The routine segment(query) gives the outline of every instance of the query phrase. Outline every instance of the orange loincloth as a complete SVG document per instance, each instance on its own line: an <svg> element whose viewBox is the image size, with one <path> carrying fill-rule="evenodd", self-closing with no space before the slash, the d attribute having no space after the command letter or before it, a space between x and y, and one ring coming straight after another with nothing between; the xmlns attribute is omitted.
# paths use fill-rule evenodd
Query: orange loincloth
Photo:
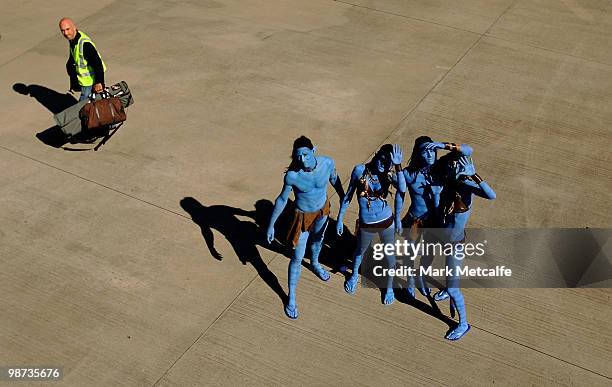
<svg viewBox="0 0 612 387"><path fill-rule="evenodd" d="M288 242L291 242L293 247L296 247L300 236L302 232L310 232L313 225L322 217L330 215L330 204L329 199L326 199L324 206L319 210L312 212L305 212L301 211L296 208L294 213L294 217L289 229L287 236Z"/></svg>

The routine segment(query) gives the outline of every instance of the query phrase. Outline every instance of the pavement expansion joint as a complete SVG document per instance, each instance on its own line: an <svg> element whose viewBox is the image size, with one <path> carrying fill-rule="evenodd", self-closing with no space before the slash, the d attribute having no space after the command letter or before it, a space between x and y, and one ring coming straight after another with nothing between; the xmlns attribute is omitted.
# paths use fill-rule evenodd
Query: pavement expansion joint
<svg viewBox="0 0 612 387"><path fill-rule="evenodd" d="M436 15L431 20L427 20L428 16L420 14L413 16L410 14L416 12L403 12L401 8L391 8L391 10L379 9L375 6L382 4L379 2L363 2L371 6L351 3L351 0L333 0L334 2L343 4L333 4L331 1L323 2L324 7L333 11L330 19L326 19L321 22L317 19L317 24L307 19L295 28L290 24L291 20L283 20L280 25L276 19L265 18L259 19L261 16L255 14L255 16L249 14L249 8L231 8L232 4L224 10L215 10L207 16L206 21L211 21L210 25L206 25L207 31L210 27L211 37L217 34L221 37L220 42L206 46L207 52L211 54L211 63L214 64L218 62L223 63L229 55L223 50L229 48L236 49L236 52L243 50L250 53L257 52L258 47L262 46L258 40L252 39L253 31L265 33L264 41L279 32L284 32L288 31L298 34L310 34L310 36L299 36L300 40L308 40L312 38L317 41L327 39L330 43L330 47L341 47L341 52L348 51L358 51L361 56L363 52L368 50L373 52L366 54L376 54L370 56L383 55L401 55L398 59L398 63L404 60L404 52L394 53L393 50L394 45L373 45L368 48L369 40L365 44L358 39L362 34L365 35L370 34L378 25L382 21L392 21L395 25L393 30L384 29L385 37L396 31L403 32L415 26L427 32L433 30L444 35L445 39L452 35L457 36L461 35L459 39L444 40L443 44L452 45L452 56L446 56L443 63L437 63L433 61L424 65L418 62L419 66L426 68L428 76L422 83L419 83L419 88L410 95L410 105L404 105L406 99L398 99L392 109L393 114L392 118L386 117L387 121L384 121L384 126L379 119L374 123L378 125L376 134L370 138L373 144L378 144L376 138L384 139L378 145L363 161L364 163L369 161L380 147L391 140L397 138L401 135L404 135L404 131L408 132L412 130L408 124L413 124L413 119L419 120L421 113L437 117L442 117L446 120L437 120L433 124L445 124L450 122L452 125L456 125L462 121L469 124L472 116L468 114L464 115L456 114L457 117L452 117L454 110L449 111L441 109L436 106L431 108L432 112L426 111L431 107L429 103L436 103L438 94L442 95L446 98L439 98L445 101L458 97L453 92L453 88L458 88L463 86L455 77L458 73L462 73L470 64L473 58L481 55L482 51L486 51L487 47L491 45L502 47L494 53L499 52L506 56L512 50L525 48L520 51L526 51L532 54L542 49L543 53L537 53L547 58L545 59L558 55L560 59L568 61L571 65L575 65L579 61L584 61L584 63L591 63L606 66L612 66L612 63L603 63L609 59L604 56L594 56L603 62L579 56L580 55L590 56L588 50L594 48L581 41L582 46L577 46L567 49L567 52L561 52L565 48L556 49L554 44L549 48L536 45L538 44L547 45L546 40L530 39L521 40L525 35L518 34L518 37L510 33L506 34L507 22L511 24L513 18L518 17L521 12L528 12L530 8L524 9L516 5L521 3L516 0L510 1L510 4L506 6L507 2L501 7L495 6L493 11L480 13L474 24L460 24L457 21L458 27L445 24L446 23L454 23L454 19L449 21L443 17ZM482 346L476 349L472 348L470 342L466 341L459 344L449 344L447 348L455 348L458 352L466 354L473 353L476 355L481 354L481 357L488 361L494 362L499 359L503 364L507 373L511 375L519 370L520 365L527 365L524 370L526 376L533 378L540 378L549 383L553 382L562 383L566 380L567 375L581 375L588 379L592 377L595 381L595 385L601 383L601 377L605 380L611 380L610 369L605 364L600 366L602 358L594 359L601 353L609 354L609 349L604 348L601 344L600 340L606 341L605 331L603 334L588 326L582 326L582 322L575 323L580 325L581 330L576 334L568 334L567 325L579 320L566 319L562 321L563 323L552 327L550 331L550 335L536 337L536 340L530 341L529 330L520 330L513 326L511 330L506 330L507 326L499 325L497 319L492 324L485 322L481 322L486 328L472 324L471 325L479 336L480 332L490 335L480 335L495 345L500 345L500 349L489 353L486 350L482 353ZM244 271L241 274L241 280L225 294L223 300L217 303L213 303L213 308L199 324L187 325L191 329L185 337L187 339L181 342L181 345L173 348L172 352L164 352L165 357L159 361L160 366L153 371L153 374L146 375L147 379L155 386L168 382L172 382L175 374L178 373L185 363L189 364L193 355L198 353L198 348L207 344L216 337L219 332L224 330L226 322L236 317L237 313L241 317L245 313L242 308L242 304L248 304L251 309L246 311L255 313L258 322L272 321L277 324L292 335L303 337L310 343L315 341L316 336L321 334L316 330L320 327L296 324L292 321L285 318L281 308L275 309L278 305L278 299L274 299L274 306L266 305L265 308L257 309L249 304L254 301L259 302L257 295L263 282L261 275L258 272ZM11 139L17 138L17 135L5 137L4 145L0 145L0 155L3 151L10 152L10 154L3 154L9 159L15 159L17 162L28 163L33 165L36 173L42 174L51 172L55 175L60 177L64 176L68 182L81 181L93 184L98 187L93 187L85 183L83 186L85 186L101 195L108 194L111 198L115 197L113 193L123 195L117 198L125 197L138 201L138 203L128 200L123 199L126 203L139 207L143 204L142 208L147 209L151 206L168 213L179 216L191 223L194 221L187 212L181 212L179 208L173 209L172 202L166 199L172 199L170 194L163 195L156 199L146 194L139 194L138 191L132 192L123 185L120 180L101 176L92 175L90 170L87 169L75 168L69 165L63 165L60 161L62 158L47 157L49 153L38 153L26 147L31 144L22 142L15 144L11 144ZM264 90L266 83L273 83L282 87L282 92L288 95L297 95L301 98L309 97L333 100L334 103L342 104L349 100L350 94L331 94L320 91L323 89L318 85L322 82L316 83L317 87L313 87L307 83L311 79L305 79L304 82L284 82L281 76L275 78L269 75L272 70L268 70L264 75L261 80L255 80L260 84L264 84ZM400 370L409 373L414 372L416 377L435 382L438 384L445 384L446 379L436 380L437 374L430 375L423 371L417 372L411 367L410 363L406 363L400 362L396 359L392 359L386 358L384 354L369 350L365 347L350 349L360 355L358 356L368 359L368 362L374 363L383 363L391 369ZM11 51L12 54L0 64L0 69L9 73L16 67L29 59L27 54L37 54L39 48L57 38L56 33L51 36L46 35L47 25L39 36L43 39L39 40L37 36L33 36L35 42L22 45L24 51ZM375 315L370 310L364 311L359 310L360 304L356 303L344 309L347 315L357 314L368 319L378 326L384 326L396 323L395 317L398 315L391 313L382 313ZM535 78L539 81L548 82L549 87L545 96L535 96L544 102L541 106L550 107L543 104L553 99L553 93L560 84L558 79L572 76L572 74L567 75L564 71L560 71L554 77L552 82L546 79L540 79L540 72L536 72L527 78L523 74L521 80L529 81ZM79 18L82 23L86 24L85 20L95 24L97 18L105 12L113 11L112 8L120 4L117 0L105 0L102 4L99 9L87 9L84 17ZM562 369L561 373L556 375L552 373L547 374L542 370L538 369L537 364L530 364L530 359L523 359L519 362L512 362L507 360L512 355L512 351L519 354L526 355L535 359L536 363L539 360L555 369ZM269 267L274 263L278 264L274 267L286 267L286 256L281 253L270 250L260 259L265 262L266 266ZM346 344L342 342L341 335L334 335L330 334L329 341L320 346L323 350L332 352L339 348L343 350L346 348ZM188 7L184 9L171 9L166 13L160 11L160 17L159 26L164 28L165 22L175 18L183 17L187 14L180 13L190 9ZM440 348L445 349L447 343L438 332L428 332L420 336L430 344L434 344ZM241 26L238 21L244 21L250 24L238 33L227 34L229 29L233 29L234 25L221 27L217 30L213 22L227 21L228 19L237 26ZM288 43L282 40L274 38L264 48L269 49L272 45L274 49L269 51L275 54L285 50L286 48L283 44ZM356 37L343 40L346 35L338 35L326 36L329 30L333 31L332 32L340 30L344 34L353 33ZM487 62L486 70L492 72L485 75L490 76L496 75L496 66ZM550 173L553 177L564 176L554 168L549 170L545 169L541 173ZM580 34L584 32L585 36L579 36L580 39L587 40L587 33L592 34L599 33L602 31L585 31L577 30ZM509 117L509 113L504 115L500 114L494 117L502 120L518 117L514 117L515 112L512 111L513 115ZM420 313L418 308L410 305L406 316L414 313ZM577 107L585 107L595 110L595 105L590 105L585 102L583 105L577 103L572 105ZM554 124L564 130L564 125L569 126L570 121L565 120ZM238 370L235 372L243 374L245 380L250 377L259 376ZM163 218L163 213L156 210L150 210L154 217ZM528 325L531 321L527 320L532 316L528 315L517 323ZM512 105L493 105L492 108L497 108L502 110L506 107L509 111ZM367 29L360 25L364 20L373 22ZM428 40L424 43L418 42L421 50L421 44L431 46L438 40L430 41ZM328 30L324 28L316 28L318 22L325 26L329 25L333 27ZM159 203L168 205L168 208L145 199L148 197L159 202ZM596 344L590 353L587 348L589 341ZM347 176L343 182L343 186L347 187L350 181L351 177ZM592 19L589 24L580 25L592 27L594 25L598 26L599 20L594 23ZM463 94L459 93L460 98L473 90L460 89ZM337 199L338 195L335 191L331 191L328 197ZM369 145L357 154L362 155L367 152L371 145ZM509 74L507 79L501 80L510 84L511 79L510 75L515 76L515 74ZM342 275L338 273L334 273L334 280L339 280ZM348 16L355 16L355 12L357 14L358 24ZM223 51L220 59L214 56L218 51ZM334 314L344 315L343 311L337 312L338 309L334 309ZM532 171L538 169L539 163L534 166L530 166ZM469 102L479 107L479 100ZM411 332L411 327L403 327L405 332ZM503 350L510 351L507 358L505 353L499 355ZM535 174L534 182L541 183L536 178L542 175ZM484 221L482 222L474 222L479 226L488 223ZM195 246L194 251L200 252L201 246ZM225 70L219 72L218 77L225 75ZM603 325L604 319L598 319L596 322ZM589 90L588 84L579 91ZM598 72L593 79L600 81ZM566 306L565 303L558 308L562 311ZM544 317L551 315L555 311L550 311L550 314L544 313ZM476 32L465 28L477 29L482 32ZM406 54L406 58L412 59L411 54L415 56L412 52L410 55ZM349 28L344 29L345 18L347 23ZM546 69L534 67L544 73ZM485 313L487 308L481 308L480 312ZM496 31L500 31L501 37L495 35ZM245 37L250 38L252 41L245 42ZM279 31L269 33L270 29L274 30L279 29ZM475 89L478 91L481 86L479 83ZM460 14L458 20L465 16L465 14ZM331 289L329 285L323 285L326 289ZM527 91L531 92L530 86L526 86ZM53 61L58 58L54 55L49 55L53 57ZM563 106L552 103L553 107ZM205 275L213 275L216 273L210 273L206 272ZM287 283L285 281L283 288L286 290ZM536 299L532 303L538 303L540 299ZM495 378L495 373L487 376ZM242 63L237 63L236 67L242 66ZM384 50L385 47L391 47L388 51ZM572 27L578 22L572 21ZM562 47L571 47L568 43ZM20 103L15 97L15 104ZM535 135L538 128L533 128ZM355 154L351 154L351 159L354 159ZM258 244L255 249L262 249ZM573 305L569 300L566 305ZM238 342L242 337L235 337ZM6 125L8 131L12 126ZM545 180L542 185L547 188ZM355 215L354 211L350 212L351 216ZM290 39L288 39L290 43L296 43ZM360 48L358 50L351 49L354 47ZM142 9L132 9L136 12ZM434 66L438 64L442 64L445 66ZM321 301L328 302L329 300L322 299ZM450 11L457 11L453 7ZM467 16L473 15L469 11ZM221 19L225 18L226 20L216 20L217 18ZM568 24L567 20L560 20ZM525 66L532 66L528 62ZM462 107L467 106L467 103L460 106ZM20 141L25 137L18 137ZM591 211L591 208L587 206L587 210ZM447 317L449 325L451 319ZM577 382L570 378L570 382ZM447 47L441 44L442 49ZM369 293L368 296L373 296L373 293ZM536 330L534 335L541 331ZM567 340L568 344L564 343L563 340ZM568 93L576 91L571 89ZM476 133L480 128L475 128ZM508 186L503 187L508 191ZM231 279L231 274L226 277ZM561 17L567 17L564 13ZM311 16L315 19L319 16ZM180 80L180 78L177 73L177 79ZM11 154L18 156L13 158ZM509 158L509 162L515 159ZM226 182L219 183L229 185ZM371 289L363 289L369 292ZM583 331L583 337L579 334ZM300 88L304 83L306 86ZM135 194L143 197L133 196ZM558 11L558 8L551 11ZM569 28L570 32L575 31ZM249 64L245 59L244 63ZM112 188L113 185L119 188ZM229 269L226 266L222 269ZM603 356L604 363L606 356ZM156 7L154 11L159 11ZM305 15L311 17L309 13ZM397 24L401 27L397 29ZM435 39L440 39L437 35ZM476 78L480 75L476 73ZM543 112L548 114L548 110ZM538 160L534 155L534 160ZM65 175L70 175L70 177L65 177ZM102 191L97 189L102 187ZM207 309L209 304L205 304ZM479 348L481 352L476 352ZM599 126L595 129L600 130ZM533 20L531 17L527 20ZM192 22L190 19L186 22ZM477 66L480 63L476 61ZM500 318L505 317L502 314ZM559 341L559 342L550 341L552 340ZM230 361L232 355L230 352ZM314 23L314 27L310 25ZM34 55L36 60L38 57ZM401 97L405 97L404 93ZM371 103L368 99L367 103ZM122 187L126 192L122 191ZM230 238L226 238L228 242ZM370 291L374 292L374 288ZM334 299L331 303L335 303ZM201 318L198 314L197 318ZM211 329L214 325L215 329ZM353 0L356 3L360 2ZM512 56L511 59L516 59ZM566 63L561 64L566 66ZM475 67L476 71L479 68ZM596 69L601 71L601 68ZM386 113L383 110L382 114ZM255 232L260 232L260 229ZM277 273L280 270L276 269ZM15 331L19 330L16 327ZM575 349L572 344L575 344ZM396 19L398 17L403 19ZM471 25L475 27L468 27ZM496 40L500 42L495 43ZM526 112L529 114L530 110ZM331 316L335 318L338 316ZM177 12L175 16L174 12ZM421 18L414 16L420 16ZM346 46L352 46L347 48ZM370 87L368 83L367 87ZM60 173L54 172L59 171ZM90 176L91 178L85 177ZM468 26L464 28L461 27ZM258 30L263 29L263 31ZM71 179L76 178L76 180Z"/></svg>
<svg viewBox="0 0 612 387"><path fill-rule="evenodd" d="M611 380L611 377L582 366L545 352L532 347L528 345L488 330L471 324L472 328L474 328L487 333L523 347L533 351L544 355L564 363L569 365L583 370L605 378Z"/></svg>
<svg viewBox="0 0 612 387"><path fill-rule="evenodd" d="M335 2L344 4L352 6L358 8L369 10L375 12L396 16L401 18L413 20L448 28L460 31L481 35L481 33L444 24L428 20L405 15L389 11L352 3L346 1L338 0L332 0Z"/></svg>
<svg viewBox="0 0 612 387"><path fill-rule="evenodd" d="M577 55L548 48L541 46L528 43L515 41L511 39L504 38L491 34L487 32L483 36L489 39L493 39L510 43L524 46L548 52L552 53L557 55L564 56L576 59L589 63L612 67L612 63L603 62L588 58Z"/></svg>
<svg viewBox="0 0 612 387"><path fill-rule="evenodd" d="M24 51L11 58L0 64L0 68L20 58L30 52L32 48L37 46L48 40L56 38L57 34L53 32L53 34L46 37L42 39ZM103 11L109 7L114 6L112 5L118 1L116 0L111 3L98 10L87 16L80 19L79 22L84 22L90 18L94 16L100 12Z"/></svg>
<svg viewBox="0 0 612 387"><path fill-rule="evenodd" d="M185 350L170 366L157 380L153 385L154 386L158 385L160 382L172 369L189 351L201 338L203 338L213 325L215 325L240 297L251 285L259 277L259 273L255 273L253 277L238 293L226 307L219 314L198 336ZM270 260L267 264L268 266L281 254L277 252Z"/></svg>
<svg viewBox="0 0 612 387"><path fill-rule="evenodd" d="M391 15L403 18L422 22L456 30L479 35L483 37L491 38L511 43L513 43L539 49L561 55L567 56L585 61L591 63L608 66L612 66L611 63L602 62L584 57L536 45L523 42L520 42L505 38L499 37L490 33L490 31L494 26L516 3L516 1L509 5L496 19L487 29L483 34L475 31L460 28L441 23L433 22L434 21L414 17L400 14L393 12L351 3L346 1L338 0L332 0L335 2L344 4L359 8L366 9L372 11Z"/></svg>
<svg viewBox="0 0 612 387"><path fill-rule="evenodd" d="M378 146L379 148L388 141L391 136L393 136L401 126L403 122L409 118L412 114L437 87L453 70L470 52L482 39L494 25L498 22L501 17L511 9L518 0L515 0L497 17L483 34L479 34L479 36L459 58L440 78L424 96L417 102L413 108L411 108L405 116L401 118L399 122L395 125L393 129ZM371 158L376 150L370 155Z"/></svg>
<svg viewBox="0 0 612 387"><path fill-rule="evenodd" d="M132 195L117 189L108 186L104 184L79 175L43 161L6 147L0 144L0 148L19 156L26 158L40 164L51 168L87 182L94 184L107 190L109 190L148 205L155 207L159 209L190 220L191 219L187 216L164 207Z"/></svg>

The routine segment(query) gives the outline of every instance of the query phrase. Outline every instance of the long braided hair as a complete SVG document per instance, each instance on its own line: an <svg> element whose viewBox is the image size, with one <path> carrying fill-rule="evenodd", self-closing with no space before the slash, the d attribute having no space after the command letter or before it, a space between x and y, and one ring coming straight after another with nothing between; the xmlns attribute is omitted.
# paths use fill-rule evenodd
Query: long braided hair
<svg viewBox="0 0 612 387"><path fill-rule="evenodd" d="M408 164L407 168L408 172L414 173L423 167L424 163L420 155L421 149L422 144L434 142L429 136L419 136L415 141L414 145Z"/></svg>
<svg viewBox="0 0 612 387"><path fill-rule="evenodd" d="M376 165L377 160L381 161L385 167L390 169L391 162L390 155L393 151L393 145L389 144L384 144L375 154L371 161L365 164L365 169L360 181L361 185L359 195L367 198L369 208L371 199L376 199L378 198L382 200L386 203L386 198L389 193L390 186L392 185L391 174L390 170L380 174ZM374 175L378 176L381 187L379 195L369 196L369 184L368 179L373 180Z"/></svg>
<svg viewBox="0 0 612 387"><path fill-rule="evenodd" d="M432 174L436 180L443 184L444 189L442 191L440 199L440 205L443 210L443 214L447 215L455 211L460 212L467 211L467 207L463 202L458 192L458 188L461 180L466 177L457 178L456 173L456 167L460 158L464 156L463 154L457 151L453 151L443 156L438 159L432 168Z"/></svg>

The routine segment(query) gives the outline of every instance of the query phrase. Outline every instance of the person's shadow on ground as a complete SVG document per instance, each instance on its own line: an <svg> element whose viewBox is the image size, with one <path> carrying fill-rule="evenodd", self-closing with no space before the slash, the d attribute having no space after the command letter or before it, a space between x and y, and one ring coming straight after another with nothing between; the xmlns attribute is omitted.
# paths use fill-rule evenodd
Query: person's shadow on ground
<svg viewBox="0 0 612 387"><path fill-rule="evenodd" d="M428 286L433 286L432 291L426 298L428 303L421 301L424 297L416 288L417 298L413 298L408 295L408 281L404 278L395 278L394 283L394 293L396 301L403 304L411 306L418 310L447 324L449 329L454 328L457 324L452 318L454 315L454 309L451 309L451 318L445 315L441 310L437 303L433 298L436 288L442 290L445 286L434 278L426 277L426 282ZM381 303L383 303L386 295L386 278L374 276L372 272L373 266L367 262L373 262L372 257L372 245L364 254L360 272L361 277L360 282L368 288L376 288L379 290ZM409 264L409 260L404 260L397 256L397 266L412 266L415 264ZM355 242L355 238L351 236L351 238L343 243L354 249ZM344 272L347 281L352 273ZM348 266L353 264L349 261L345 261ZM364 269L366 273L364 276Z"/></svg>
<svg viewBox="0 0 612 387"><path fill-rule="evenodd" d="M43 86L34 84L30 85L26 85L22 83L14 83L13 90L20 94L29 96L35 99L54 115L77 103L77 99L73 96L69 94L63 94ZM66 144L66 137L58 126L54 125L36 134L36 136L39 140L47 145L58 148Z"/></svg>
<svg viewBox="0 0 612 387"><path fill-rule="evenodd" d="M215 247L213 229L221 233L228 240L242 264L251 263L261 278L278 296L285 305L287 301L287 296L274 273L270 271L260 254L258 250L259 246L283 255L289 259L292 254L292 249L276 241L268 245L266 238L266 230L273 208L273 203L266 199L258 200L255 204L255 210L248 211L243 209L224 205L217 205L205 206L192 197L185 197L180 202L181 207L190 215L193 221L200 227L203 238L212 256L221 262L224 258ZM332 269L332 272L345 271L346 266L351 267L352 252L354 251L355 238L346 227L342 237L335 236L335 221L330 219L326 234L325 242L319 262ZM417 299L412 299L407 296L404 283L401 289L396 289L396 298L398 302L412 306L425 313L444 322L450 327L454 327L457 323L442 313L432 298L428 297L429 305ZM285 230L289 227L292 203L288 203L287 208L277 221L275 229L280 230ZM242 220L238 217L245 217L251 220ZM381 297L384 297L384 288L381 292Z"/></svg>
<svg viewBox="0 0 612 387"><path fill-rule="evenodd" d="M280 285L276 276L271 272L263 261L257 247L262 247L290 258L293 252L291 247L275 241L269 244L266 239L266 232L273 207L273 202L264 199L258 200L255 204L255 210L248 211L243 209L222 205L205 206L192 197L185 197L180 202L181 207L189 214L194 222L200 227L203 238L213 258L220 261L224 258L215 247L213 229L221 233L227 239L240 261L244 264L251 263L264 281L281 299L285 303L288 297ZM331 219L326 232L325 242L320 257L320 262L335 272L341 271L342 267L350 264L350 253L353 249L354 239L353 235L346 230L342 238L335 236L335 221ZM291 200L275 224L275 228L279 236L288 229L294 204ZM237 217L251 218L243 221ZM303 265L309 267L305 259Z"/></svg>
<svg viewBox="0 0 612 387"><path fill-rule="evenodd" d="M13 90L18 93L24 95L28 95L36 100L53 114L56 114L75 104L77 100L75 97L69 94L64 94L40 85L33 84L31 85L26 85L22 83L15 83L13 86Z"/></svg>
<svg viewBox="0 0 612 387"><path fill-rule="evenodd" d="M342 273L347 277L347 270L352 267L352 258L355 248L356 240L355 236L351 233L349 226L345 225L342 236L336 235L336 229L337 221L330 217L328 223L320 256L319 257L319 262L330 269L332 273ZM307 249L307 257L309 252Z"/></svg>
<svg viewBox="0 0 612 387"><path fill-rule="evenodd" d="M432 288L432 294L427 296L428 303L426 303L417 298L409 297L406 289L407 285L407 281L402 281L402 288L394 288L395 297L398 302L404 304L409 305L447 324L449 329L454 328L457 324L452 318L455 310L451 309L451 318L445 315L440 309L432 295L436 292L436 287L440 290L444 288L439 282L430 279L430 284L434 284L435 288ZM384 290L381 289L381 300L384 299ZM423 296L417 291L416 291L419 298Z"/></svg>
<svg viewBox="0 0 612 387"><path fill-rule="evenodd" d="M192 219L200 228L206 244L212 256L220 262L224 257L215 249L213 229L223 234L231 245L242 264L250 263L255 269L264 282L277 294L284 304L287 302L287 296L274 273L269 270L258 250L258 245L290 257L291 251L276 241L269 245L265 239L265 228L273 208L273 204L267 200L258 200L255 204L255 210L249 211L224 205L217 205L205 206L192 197L185 197L180 202L181 207L190 215ZM287 218L280 217L276 227L283 227ZM239 216L250 218L252 220L239 220Z"/></svg>

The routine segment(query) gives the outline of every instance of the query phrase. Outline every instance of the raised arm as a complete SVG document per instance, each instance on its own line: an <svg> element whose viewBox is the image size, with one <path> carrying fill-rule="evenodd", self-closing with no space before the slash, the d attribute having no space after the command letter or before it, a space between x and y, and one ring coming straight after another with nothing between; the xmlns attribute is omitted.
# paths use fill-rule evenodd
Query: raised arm
<svg viewBox="0 0 612 387"><path fill-rule="evenodd" d="M472 188L472 192L476 195L483 198L490 200L494 200L496 198L496 194L494 190L490 187L488 183L481 178L478 174L474 174L476 175L470 176L470 180L465 180L464 183Z"/></svg>
<svg viewBox="0 0 612 387"><path fill-rule="evenodd" d="M405 193L407 188L406 180L403 173L401 165L403 157L403 154L399 145L394 143L393 147L393 151L391 154L391 158L395 172L393 183L398 192Z"/></svg>
<svg viewBox="0 0 612 387"><path fill-rule="evenodd" d="M401 165L403 155L400 146L397 144L393 144L393 151L391 154L391 158L395 171L392 182L397 190L394 203L395 207L394 209L395 221L395 229L396 233L401 234L402 230L401 219L401 214L404 200L404 196L407 189L406 179L402 170Z"/></svg>
<svg viewBox="0 0 612 387"><path fill-rule="evenodd" d="M493 200L496 198L496 194L494 190L476 173L474 165L472 159L467 157L463 157L459 159L459 164L463 167L464 171L460 173L469 177L469 180L464 180L464 184L468 185L472 190L473 193L478 196L489 200Z"/></svg>
<svg viewBox="0 0 612 387"><path fill-rule="evenodd" d="M274 239L274 226L277 220L284 209L288 201L289 195L292 190L292 186L289 182L289 173L292 173L288 171L285 175L283 187L278 197L276 198L273 210L271 215L270 220L267 231L267 240L270 244Z"/></svg>
<svg viewBox="0 0 612 387"><path fill-rule="evenodd" d="M454 143L444 142L433 142L426 145L426 149L441 149L451 151L456 151L461 153L465 156L472 156L473 151L472 147L467 144L462 144L458 145Z"/></svg>
<svg viewBox="0 0 612 387"><path fill-rule="evenodd" d="M355 166L351 174L351 178L346 193L342 198L337 219L337 234L342 236L343 230L343 219L346 211L349 206L353 196L356 190L359 179L363 173L364 165L359 165Z"/></svg>

